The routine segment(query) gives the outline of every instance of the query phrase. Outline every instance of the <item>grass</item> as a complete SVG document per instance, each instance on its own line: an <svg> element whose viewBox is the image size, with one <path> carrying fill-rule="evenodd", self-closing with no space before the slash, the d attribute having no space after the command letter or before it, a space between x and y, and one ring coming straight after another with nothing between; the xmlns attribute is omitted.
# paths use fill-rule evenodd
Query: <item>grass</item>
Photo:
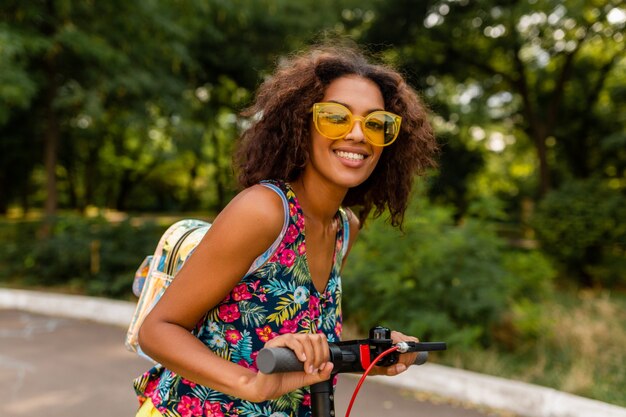
<svg viewBox="0 0 626 417"><path fill-rule="evenodd" d="M448 365L483 373L532 383L617 405L626 406L626 303L626 294L587 290L586 291L558 293L555 299L541 304L540 331L531 339L517 338L518 345L505 348L475 349L461 352L451 349L441 357L441 362Z"/></svg>

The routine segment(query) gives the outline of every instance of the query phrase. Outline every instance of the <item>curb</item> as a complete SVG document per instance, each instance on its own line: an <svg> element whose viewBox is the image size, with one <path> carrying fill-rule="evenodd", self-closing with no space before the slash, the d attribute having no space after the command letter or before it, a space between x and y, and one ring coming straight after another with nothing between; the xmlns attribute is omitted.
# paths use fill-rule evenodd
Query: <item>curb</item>
<svg viewBox="0 0 626 417"><path fill-rule="evenodd" d="M0 288L0 308L9 308L47 315L96 321L96 322L124 327L128 326L135 308L136 303L101 298L53 293Z"/></svg>
<svg viewBox="0 0 626 417"><path fill-rule="evenodd" d="M392 378L377 376L367 377L382 383L415 391L425 392L460 401L495 409L505 410L522 416L535 417L626 417L626 408L527 383L500 378L463 370L428 363L419 367L411 367L405 372ZM0 288L0 309L17 309L41 314L95 321L101 323L123 327L127 327L134 312L136 303L91 297Z"/></svg>

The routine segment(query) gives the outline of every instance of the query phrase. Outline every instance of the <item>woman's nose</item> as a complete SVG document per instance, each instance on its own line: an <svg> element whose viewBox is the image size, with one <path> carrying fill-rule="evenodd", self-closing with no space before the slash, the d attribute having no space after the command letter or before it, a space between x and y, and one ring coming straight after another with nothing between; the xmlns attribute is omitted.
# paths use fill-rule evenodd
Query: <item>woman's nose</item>
<svg viewBox="0 0 626 417"><path fill-rule="evenodd" d="M361 120L354 120L352 127L352 128L345 138L347 140L352 140L356 142L364 142L365 140L364 131L363 133L362 125L363 121Z"/></svg>

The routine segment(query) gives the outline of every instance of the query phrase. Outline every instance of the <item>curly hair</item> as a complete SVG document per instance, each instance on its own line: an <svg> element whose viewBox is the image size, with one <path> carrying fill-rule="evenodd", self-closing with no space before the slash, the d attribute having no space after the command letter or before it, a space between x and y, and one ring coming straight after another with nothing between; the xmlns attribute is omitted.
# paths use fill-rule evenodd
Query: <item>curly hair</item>
<svg viewBox="0 0 626 417"><path fill-rule="evenodd" d="M257 93L256 101L242 113L251 120L251 126L243 132L235 158L235 165L240 185L248 187L266 179L294 180L300 176L309 159L311 136L310 110L313 104L322 100L326 89L333 81L343 76L356 75L373 81L381 90L386 110L400 115L403 119L398 137L394 143L385 148L375 169L368 179L356 187L349 189L342 204L353 209L357 214L362 226L373 209L375 218L389 209L391 225L401 227L415 176L424 174L426 170L437 165L434 158L438 148L432 129L427 119L427 109L418 96L398 72L386 65L370 63L361 51L354 46L317 46L283 60L274 74L262 83Z"/></svg>

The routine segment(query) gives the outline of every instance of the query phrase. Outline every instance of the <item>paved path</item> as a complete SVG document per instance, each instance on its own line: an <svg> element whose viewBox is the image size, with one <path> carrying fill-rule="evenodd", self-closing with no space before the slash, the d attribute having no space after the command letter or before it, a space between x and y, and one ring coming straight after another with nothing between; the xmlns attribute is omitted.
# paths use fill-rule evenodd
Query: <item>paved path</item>
<svg viewBox="0 0 626 417"><path fill-rule="evenodd" d="M113 417L134 416L137 403L131 388L131 380L150 366L148 362L125 350L123 343L125 330L119 327L82 320L46 316L15 310L0 309L0 417L44 416L49 417ZM366 381L358 396L351 415L357 417L391 416L398 417L484 417L492 414L447 403L439 404L418 399L415 394L372 381ZM341 376L338 388L336 407L338 416L344 416L351 393L357 382L355 377Z"/></svg>

